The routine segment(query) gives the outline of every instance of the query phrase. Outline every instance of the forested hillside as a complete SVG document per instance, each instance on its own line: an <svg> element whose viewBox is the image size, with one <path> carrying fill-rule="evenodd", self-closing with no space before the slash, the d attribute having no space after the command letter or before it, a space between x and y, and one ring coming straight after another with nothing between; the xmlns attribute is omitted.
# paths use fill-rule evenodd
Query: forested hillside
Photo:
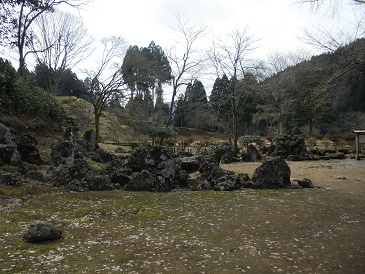
<svg viewBox="0 0 365 274"><path fill-rule="evenodd" d="M290 67L266 79L259 85L263 93L267 94L264 114L270 106L273 112L277 113L276 119L278 123L283 122L283 127L287 128L294 125L308 128L306 133L329 134L342 133L347 132L354 128L365 128L365 39L359 39L354 42L331 53L327 53L312 57L311 59Z"/></svg>
<svg viewBox="0 0 365 274"><path fill-rule="evenodd" d="M365 128L365 39L360 39L334 52L316 56L280 71L264 79L259 79L256 74L250 72L236 82L238 129L239 135L256 134L270 135L287 132L294 126L301 127L306 134L337 134L349 132L354 128ZM22 124L21 120L33 119L40 127L52 124L54 129L59 128L64 119L64 111L54 96L45 90L44 70L38 66L34 72L29 72L26 79L19 77L10 62L1 59L0 67L1 79L0 101L2 121ZM217 78L209 97L202 82L197 79L186 87L185 91L178 96L174 110L174 127L187 127L229 134L232 126L232 96L231 92L232 80L224 74L221 78ZM163 103L162 93L158 93L158 101L154 105L149 88L140 93L137 87L132 87L136 94L120 100L115 96L105 102L105 111L113 113L118 117L124 117L118 121L153 122L157 125L165 124L170 107ZM87 89L87 82L80 80L68 69L59 85L59 95L74 96L82 98L92 103L92 98ZM89 111L89 124L93 123L93 107ZM131 76L128 86L135 82L141 83ZM162 85L157 83L157 88Z"/></svg>
<svg viewBox="0 0 365 274"><path fill-rule="evenodd" d="M171 128L189 128L222 133L231 141L233 149L237 150L237 139L243 135L264 135L271 136L290 132L292 128L299 128L307 135L345 134L355 128L365 128L365 38L357 39L358 35L347 37L348 45L338 44L334 47L323 45L329 52L309 58L300 52L293 54L285 53L271 56L264 61L257 57L252 59L247 56L257 49L259 40L245 28L227 32L226 38L199 44L206 48L198 50L197 41L207 36L207 28L202 25L192 25L178 17L174 30L178 38L172 47L164 49L152 40L148 46L128 45L123 37L114 35L102 38L97 44L89 34L81 18L56 8L65 4L78 10L80 2L86 5L88 1L71 0L46 2L39 1L0 1L3 12L0 17L0 45L1 49L0 64L0 120L27 130L30 125L36 129L49 128L58 131L68 114L56 98L62 96L80 98L91 105L90 114L98 139L109 138L110 133L105 133L102 122L107 112L116 115L119 124L128 121L129 125L136 125L148 134L167 134ZM96 59L94 66L88 59L93 51L99 52L92 57ZM215 82L207 91L203 81ZM82 63L84 68L81 73L73 70ZM11 62L4 56L16 56Z"/></svg>

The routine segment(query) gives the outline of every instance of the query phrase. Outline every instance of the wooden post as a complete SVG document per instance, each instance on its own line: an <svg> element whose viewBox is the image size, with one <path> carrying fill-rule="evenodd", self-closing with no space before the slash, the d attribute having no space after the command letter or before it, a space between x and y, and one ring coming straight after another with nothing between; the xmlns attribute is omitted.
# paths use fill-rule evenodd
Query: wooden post
<svg viewBox="0 0 365 274"><path fill-rule="evenodd" d="M352 132L356 134L356 152L355 159L360 160L360 156L361 144L365 144L365 130L363 129L361 130L353 130Z"/></svg>
<svg viewBox="0 0 365 274"><path fill-rule="evenodd" d="M355 158L356 160L360 160L360 148L359 139L359 135L360 134L356 133L356 145L355 143L356 147L356 153Z"/></svg>

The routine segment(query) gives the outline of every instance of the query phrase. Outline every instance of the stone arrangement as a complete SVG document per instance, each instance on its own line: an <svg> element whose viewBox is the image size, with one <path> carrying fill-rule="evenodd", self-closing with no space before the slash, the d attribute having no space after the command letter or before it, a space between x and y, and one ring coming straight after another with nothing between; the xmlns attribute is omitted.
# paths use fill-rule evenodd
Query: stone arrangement
<svg viewBox="0 0 365 274"><path fill-rule="evenodd" d="M81 139L77 139L77 127L70 127L66 129L64 141L51 145L50 159L46 162L41 159L37 146L36 140L30 136L22 135L0 124L0 166L13 166L17 168L15 172L0 172L0 184L17 186L28 179L50 184L56 187L65 187L74 191L97 191L118 190L163 192L188 190L197 191L204 190L227 191L238 190L248 188L286 188L291 187L290 176L290 169L284 160L278 157L265 161L256 170L251 179L246 173L238 174L222 169L216 157L207 155L178 155L172 153L166 146L148 146L136 148L129 153L109 153L98 146L94 130L86 131ZM242 160L257 160L262 158L254 147L250 147L249 153L244 156ZM102 163L105 167L97 171L90 166L87 159ZM312 183L305 179L297 184L302 187L313 187ZM220 160L225 162L235 157L226 153ZM37 168L41 166L47 166L47 172L43 173Z"/></svg>

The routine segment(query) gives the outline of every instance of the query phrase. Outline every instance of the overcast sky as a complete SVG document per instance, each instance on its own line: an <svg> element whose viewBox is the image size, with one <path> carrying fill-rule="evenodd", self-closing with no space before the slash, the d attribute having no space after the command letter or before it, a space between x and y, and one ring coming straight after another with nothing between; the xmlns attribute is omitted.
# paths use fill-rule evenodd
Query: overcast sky
<svg viewBox="0 0 365 274"><path fill-rule="evenodd" d="M173 32L172 27L177 24L176 14L179 14L183 21L188 20L192 24L202 24L207 26L211 34L222 37L234 29L242 29L248 25L250 33L261 40L256 54L264 58L267 54L277 51L294 51L307 47L297 37L301 35L304 27L308 28L325 25L330 28L347 27L349 21L353 19L352 7L341 8L341 14L319 12L315 14L310 11L310 6L295 4L296 0L282 0L278 1L270 0L136 0L132 1L110 0L93 0L93 2L87 5L81 13L84 21L89 30L97 39L110 35L116 35L124 37L130 45L147 46L153 40L164 49L173 43Z"/></svg>
<svg viewBox="0 0 365 274"><path fill-rule="evenodd" d="M312 55L320 53L297 39L303 34L303 28L325 27L334 31L339 28L349 30L349 23L353 22L354 18L353 10L360 9L352 5L342 6L339 13L327 12L323 9L315 13L310 11L310 6L297 5L295 0L136 0L130 1L122 0L95 0L83 8L81 15L87 28L96 39L111 35L121 36L126 39L129 45L136 45L140 47L147 47L152 40L164 50L174 43L174 32L172 27L177 24L176 14L184 21L188 19L190 24L198 24L207 25L209 36L222 37L235 29L243 29L248 25L249 33L259 39L259 47L255 52L253 57L263 59L275 52L287 53L289 51L295 52L303 50L309 51ZM351 3L351 0L343 0L343 2Z"/></svg>

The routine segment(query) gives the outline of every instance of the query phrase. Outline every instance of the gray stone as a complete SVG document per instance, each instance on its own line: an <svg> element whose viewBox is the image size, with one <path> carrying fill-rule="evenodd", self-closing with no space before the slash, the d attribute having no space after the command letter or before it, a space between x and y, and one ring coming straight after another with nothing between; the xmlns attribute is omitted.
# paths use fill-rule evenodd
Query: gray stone
<svg viewBox="0 0 365 274"><path fill-rule="evenodd" d="M181 168L190 173L198 171L200 167L201 167L205 160L205 157L201 155L196 155L194 156L188 157L184 157L180 158L181 166Z"/></svg>
<svg viewBox="0 0 365 274"><path fill-rule="evenodd" d="M137 191L162 191L159 178L154 174L149 171L145 170L142 170L139 174L132 178L130 182L124 186L124 190Z"/></svg>
<svg viewBox="0 0 365 274"><path fill-rule="evenodd" d="M18 134L14 129L8 128L2 124L0 124L0 165L8 164L9 165L18 165L22 161L38 165L43 163L37 148L37 144L36 140L32 137L27 135Z"/></svg>
<svg viewBox="0 0 365 274"><path fill-rule="evenodd" d="M255 184L255 187L262 188L282 188L287 187L291 185L290 177L291 173L290 168L282 158L278 157L271 160L266 161L260 166L255 170L252 180Z"/></svg>
<svg viewBox="0 0 365 274"><path fill-rule="evenodd" d="M20 186L22 183L21 178L22 180L22 176L21 173L17 172L13 172L15 173L11 173L1 174L0 177L0 184L10 186Z"/></svg>
<svg viewBox="0 0 365 274"><path fill-rule="evenodd" d="M111 181L110 177L106 176L99 175L97 176L91 176L87 178L87 181L89 185L90 190L95 191L106 191L113 190L114 188L111 183Z"/></svg>
<svg viewBox="0 0 365 274"><path fill-rule="evenodd" d="M43 221L35 221L35 222L31 224L25 233L23 237L26 242L31 242L31 243L48 241L60 239L62 236L62 231L58 228L47 222Z"/></svg>
<svg viewBox="0 0 365 274"><path fill-rule="evenodd" d="M314 188L314 186L311 180L307 178L302 179L304 180L299 180L297 181L298 185L304 188Z"/></svg>
<svg viewBox="0 0 365 274"><path fill-rule="evenodd" d="M249 178L247 174L228 174L230 175L225 175L218 178L214 180L212 180L211 185L213 186L213 190L224 191L229 191L238 190L244 188L245 184L245 182L249 181Z"/></svg>

